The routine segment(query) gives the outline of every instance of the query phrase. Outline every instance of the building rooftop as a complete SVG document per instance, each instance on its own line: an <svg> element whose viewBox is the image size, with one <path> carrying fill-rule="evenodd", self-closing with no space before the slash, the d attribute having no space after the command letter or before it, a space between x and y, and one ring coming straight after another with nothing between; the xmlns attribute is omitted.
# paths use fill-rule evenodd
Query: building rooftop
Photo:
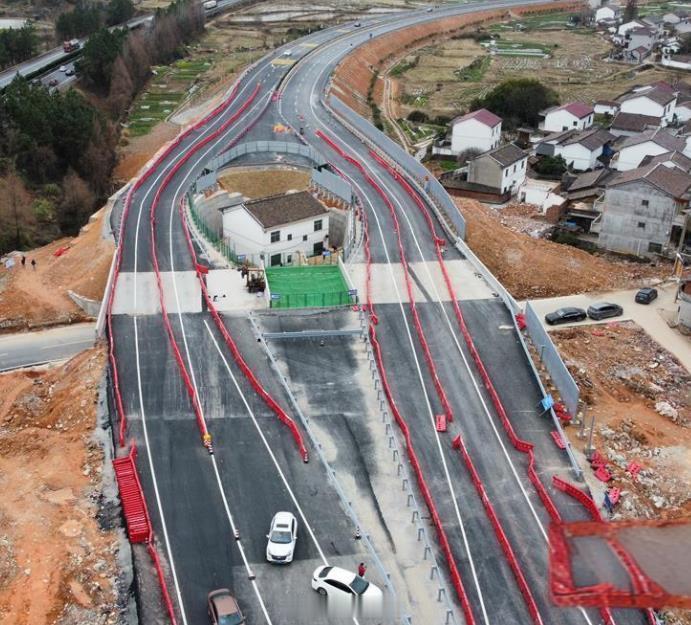
<svg viewBox="0 0 691 625"><path fill-rule="evenodd" d="M512 164L528 156L529 154L511 142L488 151L475 158L486 156L490 157L504 167Z"/></svg>
<svg viewBox="0 0 691 625"><path fill-rule="evenodd" d="M636 91L625 94L619 98L619 102L623 102L641 97L645 97L663 106L673 101L676 97L674 92L659 86L655 86L654 88L648 90Z"/></svg>
<svg viewBox="0 0 691 625"><path fill-rule="evenodd" d="M592 106L582 102L572 102L559 106L551 107L540 112L540 115L544 116L551 113L562 110L567 111L578 118L582 119L594 113Z"/></svg>
<svg viewBox="0 0 691 625"><path fill-rule="evenodd" d="M610 178L612 174L611 170L605 168L582 173L576 177L568 188L569 193L597 186L602 186L608 178Z"/></svg>
<svg viewBox="0 0 691 625"><path fill-rule="evenodd" d="M616 139L616 137L605 130L600 128L592 128L585 130L578 130L572 129L565 131L553 133L544 138L543 142L558 145L565 145L580 144L592 151Z"/></svg>
<svg viewBox="0 0 691 625"><path fill-rule="evenodd" d="M247 211L266 229L319 216L327 213L327 209L306 190L301 192L277 195L250 201L244 204Z"/></svg>
<svg viewBox="0 0 691 625"><path fill-rule="evenodd" d="M614 118L611 125L611 129L635 132L642 132L650 127L657 128L660 124L660 118L653 116L622 112L619 112Z"/></svg>
<svg viewBox="0 0 691 625"><path fill-rule="evenodd" d="M651 141L655 143L669 151L683 151L685 147L686 143L683 138L674 136L662 129L658 128L642 132L637 135L626 138L618 145L619 149L637 145Z"/></svg>
<svg viewBox="0 0 691 625"><path fill-rule="evenodd" d="M665 193L675 198L681 198L687 195L691 185L691 176L688 174L676 168L671 168L659 163L657 164L651 164L621 173L608 184L608 187L614 187L637 181L646 181Z"/></svg>
<svg viewBox="0 0 691 625"><path fill-rule="evenodd" d="M670 163L687 173L691 171L691 159L682 153L677 151L673 151L654 156L648 155L641 162L641 166L657 164L668 164Z"/></svg>
<svg viewBox="0 0 691 625"><path fill-rule="evenodd" d="M451 122L453 126L458 123L472 119L474 119L483 124L491 128L502 122L502 119L488 110L483 108L469 113L465 115L456 118Z"/></svg>

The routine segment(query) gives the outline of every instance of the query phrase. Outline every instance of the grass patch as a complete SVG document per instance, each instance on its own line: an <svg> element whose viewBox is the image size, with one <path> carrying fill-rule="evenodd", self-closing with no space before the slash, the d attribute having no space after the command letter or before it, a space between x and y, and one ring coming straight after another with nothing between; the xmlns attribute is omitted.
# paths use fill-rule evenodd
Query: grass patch
<svg viewBox="0 0 691 625"><path fill-rule="evenodd" d="M491 58L488 56L484 56L474 59L469 65L454 72L461 81L480 82L491 64Z"/></svg>

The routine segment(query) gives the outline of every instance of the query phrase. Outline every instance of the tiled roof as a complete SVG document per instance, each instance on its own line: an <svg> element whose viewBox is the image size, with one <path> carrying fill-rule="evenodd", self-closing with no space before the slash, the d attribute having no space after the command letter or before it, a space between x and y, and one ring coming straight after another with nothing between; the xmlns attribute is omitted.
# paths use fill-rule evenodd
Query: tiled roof
<svg viewBox="0 0 691 625"><path fill-rule="evenodd" d="M683 151L685 147L686 143L684 139L680 137L675 137L668 132L662 129L655 129L643 132L638 135L626 138L619 146L620 150L624 148L641 144L650 141L652 141L669 151Z"/></svg>
<svg viewBox="0 0 691 625"><path fill-rule="evenodd" d="M670 162L687 173L691 171L691 159L682 153L677 151L672 152L668 152L658 155L653 156L649 155L646 156L641 163L641 166L657 164L661 163L664 164Z"/></svg>
<svg viewBox="0 0 691 625"><path fill-rule="evenodd" d="M674 100L676 96L671 92L661 87L656 87L646 91L628 93L618 99L622 102L641 97L645 97L663 106Z"/></svg>
<svg viewBox="0 0 691 625"><path fill-rule="evenodd" d="M615 107L619 107L619 102L612 100L598 100L593 103L596 105Z"/></svg>
<svg viewBox="0 0 691 625"><path fill-rule="evenodd" d="M480 109L456 118L452 121L452 125L471 119L474 119L491 128L502 122L501 118L486 109Z"/></svg>
<svg viewBox="0 0 691 625"><path fill-rule="evenodd" d="M488 156L490 157L504 167L508 166L528 156L528 153L521 149L513 143L509 143L488 151L477 157Z"/></svg>
<svg viewBox="0 0 691 625"><path fill-rule="evenodd" d="M603 184L606 179L611 175L611 170L605 169L598 169L591 171L582 173L575 178L568 189L569 193L573 191L581 190Z"/></svg>
<svg viewBox="0 0 691 625"><path fill-rule="evenodd" d="M636 181L646 181L662 191L676 198L681 198L688 192L691 187L691 176L688 174L676 168L669 168L662 164L653 164L620 173L607 187L614 187Z"/></svg>
<svg viewBox="0 0 691 625"><path fill-rule="evenodd" d="M307 191L271 196L245 203L246 208L265 229L271 228L279 225L291 223L322 215L328 212L326 208Z"/></svg>
<svg viewBox="0 0 691 625"><path fill-rule="evenodd" d="M586 117L594 112L592 106L589 105L582 102L572 102L564 105L551 107L540 112L542 116L558 111L565 110L580 119Z"/></svg>
<svg viewBox="0 0 691 625"><path fill-rule="evenodd" d="M660 118L652 116L631 113L619 112L614 118L611 125L611 129L639 132L643 132L646 128L651 126L655 128L660 126Z"/></svg>
<svg viewBox="0 0 691 625"><path fill-rule="evenodd" d="M543 143L551 143L555 145L565 145L580 144L591 151L598 148L617 138L605 130L600 128L593 128L586 130L577 130L573 129L561 132L551 134L544 138Z"/></svg>

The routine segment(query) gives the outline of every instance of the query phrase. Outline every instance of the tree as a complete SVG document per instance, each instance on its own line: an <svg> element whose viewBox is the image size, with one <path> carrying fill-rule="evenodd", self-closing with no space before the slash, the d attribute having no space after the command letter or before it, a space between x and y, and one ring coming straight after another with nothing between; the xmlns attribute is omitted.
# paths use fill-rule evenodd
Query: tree
<svg viewBox="0 0 691 625"><path fill-rule="evenodd" d="M626 23L631 21L637 18L638 14L638 4L637 0L627 0L623 15L623 22Z"/></svg>
<svg viewBox="0 0 691 625"><path fill-rule="evenodd" d="M552 177L559 177L567 170L567 163L561 155L557 156L543 156L534 166L534 170L540 175Z"/></svg>
<svg viewBox="0 0 691 625"><path fill-rule="evenodd" d="M0 255L12 249L23 249L31 244L30 229L35 223L31 209L31 197L25 187L23 182L16 172L9 172L0 182Z"/></svg>
<svg viewBox="0 0 691 625"><path fill-rule="evenodd" d="M18 29L10 29L0 30L0 67L4 67L16 64L25 60L35 54L38 41L34 26L30 22Z"/></svg>
<svg viewBox="0 0 691 625"><path fill-rule="evenodd" d="M134 6L131 0L110 0L107 7L107 25L115 25L122 24L133 17L135 10Z"/></svg>
<svg viewBox="0 0 691 625"><path fill-rule="evenodd" d="M680 38L680 47L679 54L691 54L691 33L687 33Z"/></svg>
<svg viewBox="0 0 691 625"><path fill-rule="evenodd" d="M482 150L474 148L469 148L457 154L457 162L459 166L466 166L467 162L482 153Z"/></svg>
<svg viewBox="0 0 691 625"><path fill-rule="evenodd" d="M503 82L483 97L472 101L471 110L486 108L503 118L504 126L514 129L524 125L536 127L539 121L539 113L544 109L560 103L558 94L535 79L513 79Z"/></svg>
<svg viewBox="0 0 691 625"><path fill-rule="evenodd" d="M56 21L55 29L58 39L65 40L80 37L94 33L101 27L102 21L102 15L97 5L79 1L72 11L61 13Z"/></svg>
<svg viewBox="0 0 691 625"><path fill-rule="evenodd" d="M63 186L64 190L63 197L58 207L57 216L61 231L66 234L74 236L78 233L80 227L85 223L92 211L94 202L94 196L85 181L77 175L75 171L70 170L64 180Z"/></svg>
<svg viewBox="0 0 691 625"><path fill-rule="evenodd" d="M412 110L407 117L408 120L415 123L427 123L429 120L429 116L425 112L417 110Z"/></svg>
<svg viewBox="0 0 691 625"><path fill-rule="evenodd" d="M113 31L103 28L92 35L84 45L81 59L77 63L77 71L89 84L102 93L108 92L110 85L114 63L121 51L127 32L118 28Z"/></svg>
<svg viewBox="0 0 691 625"><path fill-rule="evenodd" d="M108 106L113 117L118 118L126 111L133 98L135 90L128 68L121 54L116 60L114 64L108 99Z"/></svg>

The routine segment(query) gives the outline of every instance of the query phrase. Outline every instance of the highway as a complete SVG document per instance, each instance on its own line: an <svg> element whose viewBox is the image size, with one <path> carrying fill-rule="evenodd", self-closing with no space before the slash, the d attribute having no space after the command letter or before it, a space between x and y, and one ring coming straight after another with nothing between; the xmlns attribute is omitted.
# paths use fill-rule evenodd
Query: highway
<svg viewBox="0 0 691 625"><path fill-rule="evenodd" d="M0 336L0 372L28 366L37 365L65 360L70 358L82 350L94 345L95 339L95 323L80 323L51 329Z"/></svg>
<svg viewBox="0 0 691 625"><path fill-rule="evenodd" d="M309 583L312 568L326 562L354 570L359 560L386 559L386 547L353 540L355 528L343 509L321 463L304 463L288 430L258 396L234 362L209 312L200 306L189 279L194 266L178 207L184 193L209 160L249 127L248 140L273 138L273 125L280 121L305 128L304 139L328 158L353 183L369 221L372 261L387 268L399 302L377 305L377 333L393 395L407 423L420 465L445 529L470 604L464 621L489 624L599 624L598 611L554 608L547 598L546 512L527 476L527 458L511 446L471 358L442 285L431 278L437 250L426 219L409 195L371 155L368 148L331 114L321 97L336 64L356 46L388 31L449 15L527 2L488 2L380 17L357 28L348 25L321 31L270 54L247 70L228 106L182 140L154 169L132 196L119 241L122 259L112 336L129 430L139 449L138 463L156 529L168 566L171 589L181 623L204 623L206 592L223 585L234 589L251 623L329 623ZM541 478L565 518L586 518L583 510L550 487L552 475L568 476L568 463L551 442L548 423L537 415L538 390L514 336L508 310L481 284L455 284L466 321L517 432L534 444ZM302 528L295 562L286 569L265 564L263 552L269 521L279 508L295 512ZM289 412L289 399L255 341L246 316L224 316L224 324L262 385ZM482 505L489 498L513 550L539 615L534 616ZM148 312L159 294L151 275L157 270L171 272L166 295L171 337L167 336L164 316ZM392 269L413 262L422 263L412 277L426 296L414 306L404 297L406 286ZM419 586L412 584L386 592L402 613L423 600ZM449 441L460 433L486 492L482 497L465 463ZM200 404L196 416L171 348L173 340ZM455 415L448 435L437 434L433 423L445 400ZM639 612L617 610L612 621L619 625L645 622ZM340 436L338 453L355 458L357 442ZM210 456L199 440L201 427L212 433L215 453ZM467 263L449 244L445 262ZM488 294L482 299L463 299L464 289ZM383 573L370 566L372 581L383 586ZM387 529L379 518L367 530L375 534ZM280 85L283 96L275 102L271 95ZM445 622L437 613L424 622ZM400 611L385 622L401 622ZM436 378L447 393L442 402ZM457 604L455 622L464 622ZM300 359L299 348L294 347L291 358ZM313 321L328 325L328 316ZM281 54L290 48L290 62ZM382 189L390 204L372 186ZM397 583L405 576L394 570Z"/></svg>

